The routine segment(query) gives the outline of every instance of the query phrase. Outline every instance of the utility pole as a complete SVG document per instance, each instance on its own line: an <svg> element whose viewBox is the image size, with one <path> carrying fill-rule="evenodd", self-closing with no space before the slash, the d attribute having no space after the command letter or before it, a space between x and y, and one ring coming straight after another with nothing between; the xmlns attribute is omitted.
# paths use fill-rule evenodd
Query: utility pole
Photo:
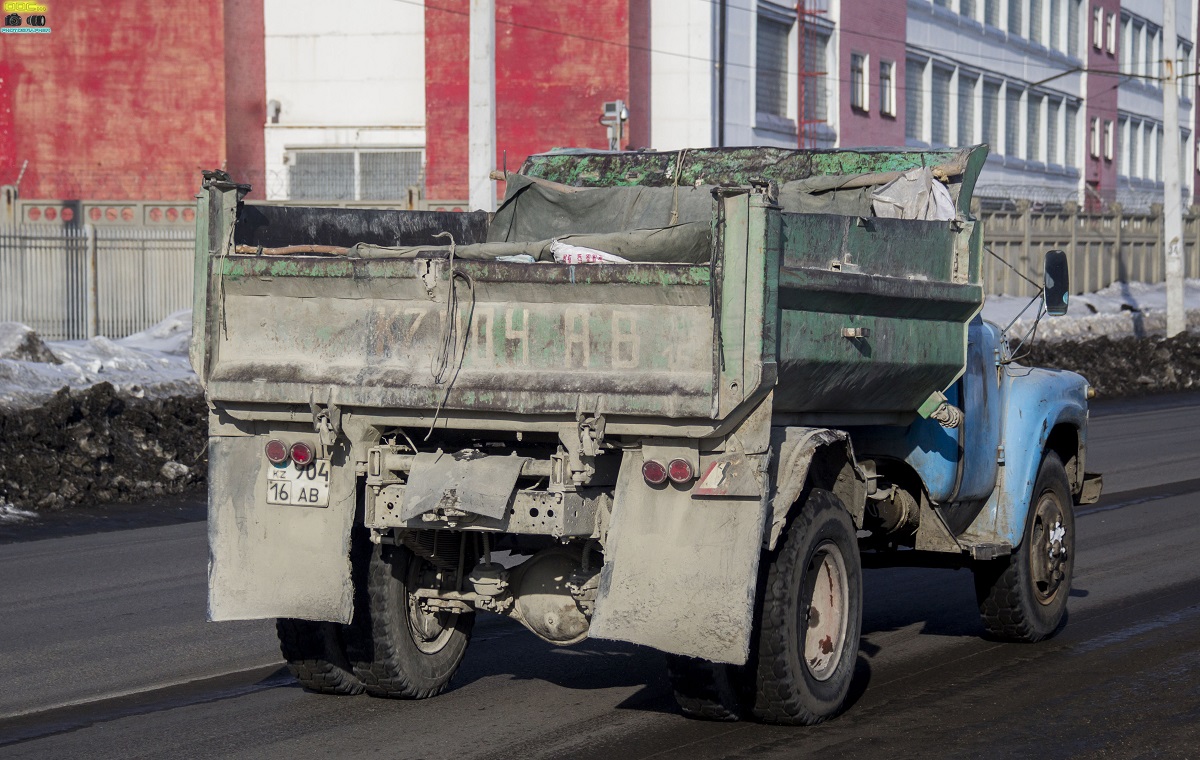
<svg viewBox="0 0 1200 760"><path fill-rule="evenodd" d="M1183 305L1182 214L1181 201L1181 167L1178 101L1178 76L1176 54L1177 39L1176 22L1176 0L1163 0L1163 31L1165 52L1163 89L1164 147L1161 158L1164 181L1164 244L1167 303L1167 338L1186 331L1186 321Z"/></svg>
<svg viewBox="0 0 1200 760"><path fill-rule="evenodd" d="M470 0L469 18L469 208L487 211L496 211L496 190L489 175L495 167L496 146L495 51L495 0Z"/></svg>

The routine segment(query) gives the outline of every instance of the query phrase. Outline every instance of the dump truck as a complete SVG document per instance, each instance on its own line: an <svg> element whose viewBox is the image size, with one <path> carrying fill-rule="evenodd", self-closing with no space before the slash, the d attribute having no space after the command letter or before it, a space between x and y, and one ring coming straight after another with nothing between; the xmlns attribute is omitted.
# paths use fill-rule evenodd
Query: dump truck
<svg viewBox="0 0 1200 760"><path fill-rule="evenodd" d="M596 637L662 650L678 703L688 716L812 725L842 711L859 654L863 566L910 565L970 569L984 630L995 637L1029 643L1053 635L1064 622L1075 559L1074 505L1098 499L1101 479L1085 471L1089 385L1076 373L1023 366L1021 337L982 320L982 228L971 212L971 196L987 146L942 151L735 149L623 152L561 150L533 156L504 180L504 201L495 213L315 207L245 200L249 189L220 172L206 173L199 199L191 359L209 402L209 619L276 619L281 649L300 684L322 693L427 699L447 689L465 653L477 613L505 615L556 646ZM1065 256L1050 252L1036 312L1063 313L1069 293Z"/></svg>

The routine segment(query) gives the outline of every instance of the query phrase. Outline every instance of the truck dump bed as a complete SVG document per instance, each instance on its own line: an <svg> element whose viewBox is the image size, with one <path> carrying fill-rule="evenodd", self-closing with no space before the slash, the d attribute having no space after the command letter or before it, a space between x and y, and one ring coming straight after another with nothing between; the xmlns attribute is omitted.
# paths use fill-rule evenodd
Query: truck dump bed
<svg viewBox="0 0 1200 760"><path fill-rule="evenodd" d="M336 404L422 413L561 416L600 412L617 421L656 418L712 429L773 387L776 412L849 414L908 413L959 377L965 364L967 324L981 306L979 235L969 213L970 193L986 149L945 152L820 152L753 149L624 154L567 152L532 157L509 181L506 201L496 215L286 207L242 202L236 185L210 180L201 196L193 361L212 401L227 404ZM878 217L878 190L907 170L926 167L948 184L952 218L925 220ZM562 264L551 260L562 244L620 255L630 263Z"/></svg>

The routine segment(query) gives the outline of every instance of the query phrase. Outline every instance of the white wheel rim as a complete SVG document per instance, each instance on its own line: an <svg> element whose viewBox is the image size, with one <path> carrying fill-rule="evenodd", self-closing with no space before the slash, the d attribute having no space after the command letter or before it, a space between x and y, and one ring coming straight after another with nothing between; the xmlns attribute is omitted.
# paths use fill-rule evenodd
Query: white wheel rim
<svg viewBox="0 0 1200 760"><path fill-rule="evenodd" d="M457 623L458 614L446 611L430 612L423 610L418 596L407 592L408 620L411 637L418 650L426 654L435 654L442 650L448 643ZM420 561L415 558L410 563L408 588L418 588L420 575Z"/></svg>
<svg viewBox="0 0 1200 760"><path fill-rule="evenodd" d="M841 552L834 543L827 541L818 546L811 555L806 574L802 604L801 635L805 665L814 679L820 681L828 680L841 663L847 633L850 594L845 564Z"/></svg>

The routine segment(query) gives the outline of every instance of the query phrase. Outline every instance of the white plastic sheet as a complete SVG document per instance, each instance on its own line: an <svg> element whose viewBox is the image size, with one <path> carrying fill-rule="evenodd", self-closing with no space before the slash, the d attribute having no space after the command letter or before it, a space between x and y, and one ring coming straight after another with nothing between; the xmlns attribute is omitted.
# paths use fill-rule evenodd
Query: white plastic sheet
<svg viewBox="0 0 1200 760"><path fill-rule="evenodd" d="M873 211L877 217L916 220L934 220L949 221L957 218L954 203L949 191L943 183L935 179L930 168L917 166L881 187L872 194Z"/></svg>

